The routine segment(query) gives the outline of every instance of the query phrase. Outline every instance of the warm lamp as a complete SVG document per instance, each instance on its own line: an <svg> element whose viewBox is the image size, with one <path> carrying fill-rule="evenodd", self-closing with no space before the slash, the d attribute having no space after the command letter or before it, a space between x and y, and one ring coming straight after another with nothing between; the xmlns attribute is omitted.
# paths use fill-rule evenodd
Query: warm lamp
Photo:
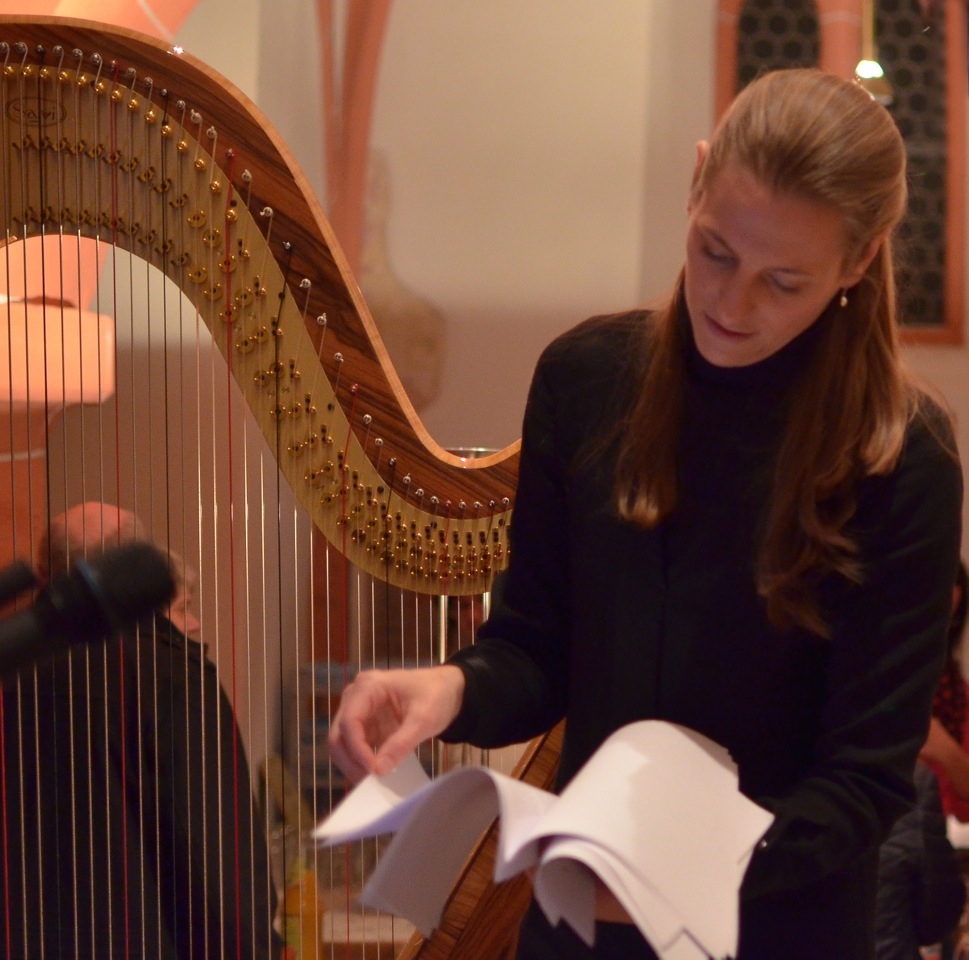
<svg viewBox="0 0 969 960"><path fill-rule="evenodd" d="M37 303L4 298L0 299L0 402L58 407L75 403L100 403L113 395L115 388L115 325L112 317L58 304Z"/></svg>
<svg viewBox="0 0 969 960"><path fill-rule="evenodd" d="M885 76L884 71L878 60L875 38L875 21L874 0L863 0L862 25L862 57L855 69L855 80L878 102L887 107L893 102L894 94L891 86Z"/></svg>

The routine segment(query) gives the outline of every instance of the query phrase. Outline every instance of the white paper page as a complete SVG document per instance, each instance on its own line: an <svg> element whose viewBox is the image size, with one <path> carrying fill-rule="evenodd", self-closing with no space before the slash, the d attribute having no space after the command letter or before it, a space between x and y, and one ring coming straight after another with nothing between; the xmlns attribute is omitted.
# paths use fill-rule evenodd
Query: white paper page
<svg viewBox="0 0 969 960"><path fill-rule="evenodd" d="M391 773L383 776L369 775L353 788L334 809L328 817L315 827L311 834L312 838L332 845L396 830L410 808L404 804L405 800L414 796L432 783L415 754L411 754Z"/></svg>
<svg viewBox="0 0 969 960"><path fill-rule="evenodd" d="M419 804L412 807L401 821L395 835L359 897L360 903L409 918L426 937L438 925L447 899L477 840L497 816L501 817L500 833L506 823L529 822L555 802L557 797L535 787L488 769L475 767L452 771L422 792Z"/></svg>
<svg viewBox="0 0 969 960"><path fill-rule="evenodd" d="M454 782L469 778L482 789L489 789L497 796L504 824L503 837L515 839L522 831L529 831L558 799L554 794L484 767L459 768L433 780L427 777L416 756L411 754L392 773L382 776L368 775L312 830L311 837L325 845L333 845L398 830L418 806L427 802L426 795L462 790ZM533 857L510 872L509 876L537 862L538 856L536 852Z"/></svg>
<svg viewBox="0 0 969 960"><path fill-rule="evenodd" d="M661 960L710 960L707 952L702 949L687 931L683 931L674 942L662 951Z"/></svg>
<svg viewBox="0 0 969 960"><path fill-rule="evenodd" d="M501 882L538 863L540 855L538 844L529 845L522 842L521 838L531 836L559 799L555 794L523 783L515 779L495 774L499 795L501 815L501 823L494 875L495 882Z"/></svg>
<svg viewBox="0 0 969 960"><path fill-rule="evenodd" d="M426 934L438 923L446 898L475 840L500 810L501 816L496 881L537 863L544 839L563 844L577 837L588 839L585 861L603 877L654 946L667 941L687 958L689 949L680 942L679 925L713 956L736 953L739 885L756 842L771 823L772 816L743 797L737 789L735 768L725 750L693 731L660 721L644 721L627 726L608 739L559 797L484 768L462 768L429 783L414 757L390 776L364 780L313 833L328 844L395 830L397 834L360 898L367 904L407 917ZM548 876L548 886L568 893L565 879L583 868L557 867ZM579 906L576 922L588 931L589 906Z"/></svg>
<svg viewBox="0 0 969 960"><path fill-rule="evenodd" d="M576 776L527 841L551 835L581 836L615 852L634 870L640 870L681 915L691 934L715 955L735 953L738 934L738 865L766 829L772 817L738 793L735 775L722 762L722 749L694 732L661 721L644 721L626 726L611 736Z"/></svg>
<svg viewBox="0 0 969 960"><path fill-rule="evenodd" d="M646 882L642 882L608 851L582 840L555 840L543 858L535 880L535 897L550 923L556 923L561 916L589 946L593 945L594 928L592 918L586 915L594 910L594 889L589 895L591 906L586 908L586 895L578 875L590 880L593 873L613 892L661 960L708 960L709 955L684 927L668 903ZM578 905L580 913L573 913Z"/></svg>
<svg viewBox="0 0 969 960"><path fill-rule="evenodd" d="M447 788L426 791L423 801L401 825L360 895L360 902L368 906L406 917L427 937L437 926L449 894L476 841L498 814L497 792L487 772L476 768L466 768L460 777L449 777Z"/></svg>
<svg viewBox="0 0 969 960"><path fill-rule="evenodd" d="M595 904L595 887L590 875L594 873L615 894L647 941L658 951L664 943L672 941L683 928L682 923L667 903L660 898L652 888L624 875L630 872L605 851L586 841L575 839L554 840L544 855L534 881L535 898L551 924L562 917L590 947L594 931L592 924ZM576 881L578 877L587 878L592 888ZM628 892L636 887L636 895Z"/></svg>
<svg viewBox="0 0 969 960"><path fill-rule="evenodd" d="M539 814L547 811L557 798L543 790L485 768L465 768L449 773L422 794L421 803L404 819L360 896L361 903L406 917L426 936L438 925L448 896L477 839L500 813L499 841L508 824L531 823ZM510 876L533 864L524 862Z"/></svg>
<svg viewBox="0 0 969 960"><path fill-rule="evenodd" d="M542 867L534 878L533 887L535 898L551 926L564 921L590 948L595 942L595 880L591 872L578 859L562 858Z"/></svg>
<svg viewBox="0 0 969 960"><path fill-rule="evenodd" d="M446 899L475 842L500 811L504 833L530 826L558 799L553 794L483 767L460 768L430 782L413 756L390 775L366 777L313 832L313 837L327 845L397 831L359 898L363 904L409 918L426 936L439 921ZM533 864L522 862L512 873Z"/></svg>

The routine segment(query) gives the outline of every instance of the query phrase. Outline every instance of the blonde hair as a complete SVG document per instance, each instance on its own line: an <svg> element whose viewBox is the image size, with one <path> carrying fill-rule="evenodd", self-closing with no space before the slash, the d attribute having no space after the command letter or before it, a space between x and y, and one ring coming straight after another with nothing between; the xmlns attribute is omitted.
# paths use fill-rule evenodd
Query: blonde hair
<svg viewBox="0 0 969 960"><path fill-rule="evenodd" d="M757 567L757 585L772 623L780 629L795 625L824 637L829 634L814 593L817 582L833 571L857 583L862 577L856 546L846 529L856 507L856 484L865 475L889 472L899 458L907 426L918 407L918 392L902 370L898 358L895 288L891 235L907 208L905 149L891 116L857 85L815 70L792 69L766 74L744 89L721 120L692 188L696 199L728 164L741 166L770 188L830 206L840 212L846 229L845 269L858 262L874 242L881 246L835 321L826 325L794 396L777 463ZM685 335L677 319L685 279L681 273L672 301L653 316L650 361L620 446L616 491L620 515L644 527L654 527L672 512L676 503L676 453L683 407Z"/></svg>

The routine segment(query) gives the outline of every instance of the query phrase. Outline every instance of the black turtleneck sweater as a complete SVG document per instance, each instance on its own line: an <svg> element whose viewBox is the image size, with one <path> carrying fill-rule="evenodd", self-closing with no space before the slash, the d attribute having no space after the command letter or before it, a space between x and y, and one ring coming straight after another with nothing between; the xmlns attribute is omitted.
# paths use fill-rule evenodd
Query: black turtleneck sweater
<svg viewBox="0 0 969 960"><path fill-rule="evenodd" d="M911 800L913 763L926 732L931 702L946 650L946 626L960 543L961 477L959 465L938 439L946 420L929 402L910 426L903 453L892 474L862 481L852 531L861 549L864 584L828 583L823 592L830 642L794 630L783 634L770 627L753 579L760 532L792 384L806 367L824 319L763 362L740 368L716 368L697 354L688 330L686 406L678 456L678 502L674 515L651 532L619 520L612 503L617 426L628 411L645 353L645 312L589 320L549 345L538 364L526 407L518 491L513 522L513 559L475 644L451 659L466 673L464 708L445 736L486 746L522 741L568 718L558 781L563 786L612 731L636 719L657 718L690 726L728 748L739 767L741 790L776 814L765 846L754 855L742 888L740 960L861 960L870 956L877 845ZM519 957L653 957L635 928L600 924L596 951L588 952L563 928L552 931L534 909L522 932Z"/></svg>

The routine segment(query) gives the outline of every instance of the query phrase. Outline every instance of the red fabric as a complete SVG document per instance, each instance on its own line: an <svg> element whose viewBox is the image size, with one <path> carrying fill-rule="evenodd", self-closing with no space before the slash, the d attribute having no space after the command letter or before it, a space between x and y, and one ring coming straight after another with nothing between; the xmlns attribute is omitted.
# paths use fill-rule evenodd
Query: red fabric
<svg viewBox="0 0 969 960"><path fill-rule="evenodd" d="M955 659L950 658L940 681L933 704L932 713L955 740L962 742L966 727L966 715L967 685L962 676L960 668Z"/></svg>
<svg viewBox="0 0 969 960"><path fill-rule="evenodd" d="M939 686L933 706L933 716L939 719L945 729L969 752L969 727L966 723L966 706L969 687L963 678L955 661L950 660ZM948 815L952 815L962 822L969 822L969 801L961 799L955 795L945 773L935 764L929 764L937 775L944 812Z"/></svg>

